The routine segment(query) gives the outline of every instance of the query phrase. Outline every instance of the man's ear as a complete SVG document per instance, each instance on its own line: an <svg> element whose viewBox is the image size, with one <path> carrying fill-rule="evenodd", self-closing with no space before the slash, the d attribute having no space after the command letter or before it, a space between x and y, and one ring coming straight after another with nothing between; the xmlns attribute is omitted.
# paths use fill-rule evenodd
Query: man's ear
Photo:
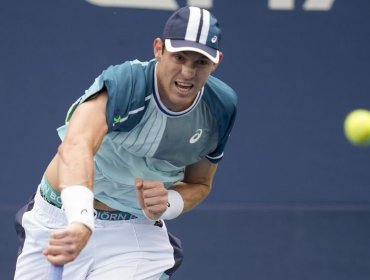
<svg viewBox="0 0 370 280"><path fill-rule="evenodd" d="M153 43L153 49L154 55L157 60L162 56L163 50L163 42L160 38L156 38Z"/></svg>
<svg viewBox="0 0 370 280"><path fill-rule="evenodd" d="M214 64L213 72L214 71L216 70L218 66L221 62L223 58L223 53L219 51L219 60L217 64Z"/></svg>
<svg viewBox="0 0 370 280"><path fill-rule="evenodd" d="M218 64L222 61L223 57L223 54L220 50L219 53L219 60Z"/></svg>

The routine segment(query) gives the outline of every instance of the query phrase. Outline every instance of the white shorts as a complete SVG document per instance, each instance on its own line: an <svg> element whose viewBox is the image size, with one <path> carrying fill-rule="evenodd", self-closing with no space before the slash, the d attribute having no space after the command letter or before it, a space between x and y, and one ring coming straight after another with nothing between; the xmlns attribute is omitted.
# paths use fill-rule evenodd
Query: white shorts
<svg viewBox="0 0 370 280"><path fill-rule="evenodd" d="M175 252L164 223L159 226L146 219L136 219L115 221L95 219L95 230L88 243L77 258L64 266L63 279L72 280L80 280L84 279L95 280L117 280L168 279L168 275L164 272L175 266ZM35 196L32 210L24 212L20 219L25 235L24 243L17 260L15 276L14 280L47 280L50 264L42 253L48 242L48 237L53 230L65 228L68 223L62 210L50 204L43 199L38 190Z"/></svg>

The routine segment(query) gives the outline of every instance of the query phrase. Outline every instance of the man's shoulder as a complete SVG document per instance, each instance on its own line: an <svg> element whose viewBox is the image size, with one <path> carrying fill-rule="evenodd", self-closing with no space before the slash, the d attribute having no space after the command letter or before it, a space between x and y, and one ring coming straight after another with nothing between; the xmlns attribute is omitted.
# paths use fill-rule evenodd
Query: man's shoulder
<svg viewBox="0 0 370 280"><path fill-rule="evenodd" d="M144 98L151 93L151 89L153 88L154 78L154 73L155 61L153 60L144 62L137 60L127 61L123 63L108 67L102 74L100 78L104 83L105 87L107 88L110 99L113 96L123 99L123 103L127 103L131 99L130 96L132 94L136 96L135 100L140 100L140 97Z"/></svg>
<svg viewBox="0 0 370 280"><path fill-rule="evenodd" d="M135 59L137 60L133 60L122 62L124 63L109 66L107 69L103 71L103 75L106 76L117 77L121 77L122 79L122 74L124 74L126 78L128 74L129 75L147 75L151 73L154 68L155 62L155 60L146 61L142 61Z"/></svg>
<svg viewBox="0 0 370 280"><path fill-rule="evenodd" d="M231 110L235 110L237 103L237 95L233 88L221 80L213 76L210 76L207 81L204 88L205 89L204 96L207 103L211 103L214 108L220 106L224 108L228 108Z"/></svg>
<svg viewBox="0 0 370 280"><path fill-rule="evenodd" d="M136 60L132 61L128 61L121 64L109 67L108 69L104 71L101 77L108 94L108 103L107 110L108 122L110 130L128 130L138 123L145 111L149 99L148 97L152 94L152 90L154 82L154 61L143 62Z"/></svg>

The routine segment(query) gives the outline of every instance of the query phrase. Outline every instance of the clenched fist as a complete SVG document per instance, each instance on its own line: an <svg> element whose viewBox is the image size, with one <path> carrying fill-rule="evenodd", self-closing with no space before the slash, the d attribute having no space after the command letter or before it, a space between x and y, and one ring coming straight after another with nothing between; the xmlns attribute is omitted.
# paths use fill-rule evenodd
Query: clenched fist
<svg viewBox="0 0 370 280"><path fill-rule="evenodd" d="M66 228L62 230L55 231L50 234L48 247L43 251L43 253L51 263L58 265L62 265L72 261L79 255L81 251L85 246L89 239L91 235L91 230L84 225L80 223L72 223Z"/></svg>
<svg viewBox="0 0 370 280"><path fill-rule="evenodd" d="M136 179L135 182L137 197L141 207L144 213L147 218L154 221L159 219L166 210L167 209L168 197L167 189L164 186L163 182L159 181L155 181L139 179Z"/></svg>

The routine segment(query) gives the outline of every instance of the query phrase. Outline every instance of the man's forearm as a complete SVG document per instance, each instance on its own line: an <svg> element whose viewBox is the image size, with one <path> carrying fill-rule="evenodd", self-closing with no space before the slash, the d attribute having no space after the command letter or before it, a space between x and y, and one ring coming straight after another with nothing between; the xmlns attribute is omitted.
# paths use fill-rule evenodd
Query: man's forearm
<svg viewBox="0 0 370 280"><path fill-rule="evenodd" d="M211 190L211 186L204 184L198 184L182 182L177 182L177 183L173 185L172 189L180 193L181 196L184 201L184 206L183 213L189 211L195 207L199 204L207 197Z"/></svg>
<svg viewBox="0 0 370 280"><path fill-rule="evenodd" d="M93 183L94 174L93 161L93 154L88 149L84 149L78 146L81 145L72 145L64 142L58 150L59 163L58 165L59 183L59 187L62 188L66 186L75 185L82 185L92 189Z"/></svg>

